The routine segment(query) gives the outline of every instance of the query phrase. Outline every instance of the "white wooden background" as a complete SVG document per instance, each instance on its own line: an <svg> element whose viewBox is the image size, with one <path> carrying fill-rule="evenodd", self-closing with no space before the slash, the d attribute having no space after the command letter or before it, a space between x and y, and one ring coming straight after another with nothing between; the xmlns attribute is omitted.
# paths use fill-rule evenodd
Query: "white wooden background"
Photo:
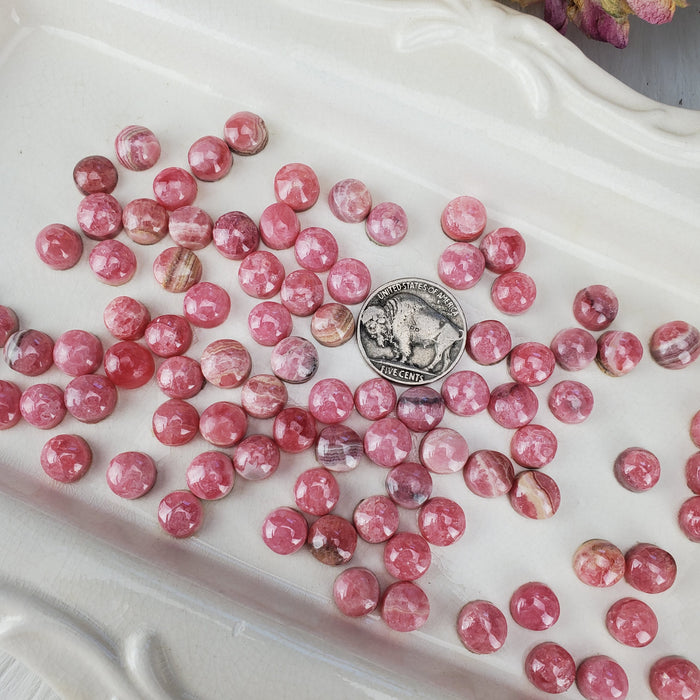
<svg viewBox="0 0 700 700"><path fill-rule="evenodd" d="M625 49L618 49L606 43L590 40L573 27L568 29L567 36L592 60L616 77L639 92L665 104L700 110L700 0L689 0L689 7L677 9L674 19L669 24L654 26L632 17L629 44Z"/></svg>

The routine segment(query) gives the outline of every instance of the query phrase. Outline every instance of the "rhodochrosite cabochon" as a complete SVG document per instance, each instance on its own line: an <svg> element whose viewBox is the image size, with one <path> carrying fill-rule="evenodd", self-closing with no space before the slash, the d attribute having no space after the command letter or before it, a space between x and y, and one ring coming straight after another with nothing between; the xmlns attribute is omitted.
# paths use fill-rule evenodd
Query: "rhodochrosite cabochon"
<svg viewBox="0 0 700 700"><path fill-rule="evenodd" d="M528 311L540 302L536 280L527 270L526 237L512 226L492 226L485 205L471 194L454 196L434 218L447 238L432 251L433 276L460 294L455 305L481 290L483 307L464 324L448 321L449 292L429 281L429 302L416 291L421 280L406 278L397 299L372 299L374 314L360 312L384 271L362 254L364 244L386 249L415 239L408 203L373 202L369 186L354 177L327 183L310 164L297 161L279 165L268 181L270 202L253 215L237 209L214 216L194 203L269 142L264 120L250 112L239 112L226 121L222 136L202 136L186 150L189 169L172 166L155 173L143 197L121 203L120 187L129 176L103 156L87 156L74 167L74 180L83 198L77 206L77 231L63 223L46 226L35 239L36 253L49 269L69 278L86 245L96 284L125 285L144 270L156 293L177 300L178 313L165 313L127 294L113 298L104 309L104 325L115 341L103 345L93 330L69 329L55 340L40 330L25 329L11 309L0 306L0 338L7 366L30 381L53 367L69 376L61 385L37 381L26 387L0 379L0 430L11 429L21 420L44 431L58 427L67 415L82 423L100 423L118 409L119 398L155 381L165 397L147 411L154 439L174 456L189 443L204 446L181 470L181 484L159 494L159 463L136 449L109 456L105 487L122 499L154 498L153 518L172 538L207 537L207 519L217 517L216 502L277 477L301 454L312 461L295 475L286 503L272 504L258 534L271 553L289 556L305 548L323 566L340 567L363 556L363 548L381 544L381 573L360 565L340 569L329 596L344 616L381 618L392 633L420 629L430 620L431 586L442 572L432 561L445 560L470 537L469 498L506 498L516 517L542 521L555 517L567 495L557 484L558 422L570 427L596 415L592 389L564 373L583 371L595 360L602 371L618 379L632 372L645 357L645 347L637 334L614 325L624 304L606 284L590 284L568 300L571 328L557 328L548 339L523 337ZM466 599L454 613L454 636L470 654L492 654L506 644L509 621L529 631L550 629L560 620L560 600L548 582L513 580L511 600ZM672 588L681 561L655 543L630 544L625 553L606 539L585 541L564 565L589 587L610 587L622 581L646 595ZM627 694L627 674L614 659L598 654L575 660L562 645L547 640L523 650L525 678L544 692L563 692L575 682L586 699L605 698L601 678L611 678L618 698ZM80 481L94 461L88 440L67 431L44 441L40 464L47 477L66 484ZM648 355L659 367L676 370L692 364L700 353L700 334L689 322L669 321L651 335ZM656 637L657 621L651 605L622 595L608 610L604 625L612 637L629 646L644 646ZM135 171L153 168L160 158L160 141L148 128L130 125L116 137L116 159L123 169ZM643 448L629 447L609 470L630 493L649 490L660 480L660 461ZM684 683L683 693L700 693L697 669L688 658L665 656L655 663L648 684L660 699ZM324 360L357 335L371 358L394 368L390 377L358 378L341 367L330 377ZM482 445L472 452L468 421L479 414L509 435L508 454ZM678 510L679 527L691 542L700 539L698 497L690 497ZM357 493L353 479L365 468L381 473L379 493ZM353 246L323 218L313 221L317 207L326 207L338 223L364 236ZM228 337L227 323L234 316L247 322L246 337ZM210 280L212 255L231 272L226 280ZM438 376L432 385L408 378L433 369ZM691 491L700 480L690 459L685 473ZM466 482L448 498L443 489L448 479ZM691 439L700 435L699 418L691 426ZM505 321L523 317L515 333ZM348 494L362 496L348 508Z"/></svg>

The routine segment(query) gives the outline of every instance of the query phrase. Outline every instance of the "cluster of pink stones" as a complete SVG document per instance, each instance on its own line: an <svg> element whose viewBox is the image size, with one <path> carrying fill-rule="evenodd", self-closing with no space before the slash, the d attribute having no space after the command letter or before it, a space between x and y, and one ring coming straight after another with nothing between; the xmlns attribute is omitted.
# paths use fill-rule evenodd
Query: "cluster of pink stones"
<svg viewBox="0 0 700 700"><path fill-rule="evenodd" d="M685 477L686 483L693 495L684 501L681 505L678 512L678 521L681 529L687 538L696 543L700 542L700 452L694 452L687 460L685 466ZM696 448L700 448L700 410L692 416L690 427L690 436L693 444Z"/></svg>
<svg viewBox="0 0 700 700"><path fill-rule="evenodd" d="M675 581L677 572L676 562L671 554L658 546L648 543L639 543L633 546L624 554L618 547L606 540L596 539L582 543L573 555L573 564L574 571L581 582L592 587L608 588L617 584L624 579L633 588L645 594L659 594L669 589ZM605 616L605 624L610 635L620 643L630 647L643 648L653 642L658 632L658 621L653 609L645 602L633 597L626 596L611 604ZM693 693L700 693L700 686L693 680L686 680L681 673L668 684L685 688L682 695L656 694L658 698L694 697ZM619 665L608 659L608 674L623 679L626 687L626 676ZM597 694L587 694L581 686L581 665L575 678L584 697L625 697L625 695L604 695L602 689ZM680 673L679 669L693 666L684 659L670 674ZM666 666L673 667L665 658L657 662L659 668ZM660 680L651 681L652 690ZM612 682L607 693L612 693Z"/></svg>
<svg viewBox="0 0 700 700"><path fill-rule="evenodd" d="M532 341L512 348L510 332L499 320L480 321L468 330L467 352L478 364L491 365L506 359L512 381L489 391L482 377L466 374L469 402L460 403L454 375L446 379L441 390L448 407L459 415L472 415L485 407L497 423L515 430L511 443L511 459L528 469L516 475L507 456L488 449L470 455L463 471L466 484L473 492L486 497L508 494L515 509L523 515L536 518L551 517L557 510L560 494L553 480L538 470L550 463L556 454L557 441L550 429L532 423L538 408L536 396L530 388L547 382L558 364L565 371L579 371L595 360L604 373L619 377L633 370L643 357L643 346L631 332L607 330L618 315L618 301L612 290L602 284L583 288L574 299L572 313L580 326L559 331L548 347ZM512 267L499 268L489 261L487 249L504 229L489 234L479 248L471 244L483 233L486 223L486 209L472 197L458 197L447 206L442 217L443 232L460 243L450 245L441 256L437 269L443 282L457 290L473 287L486 269L498 274L514 272L524 256L525 247L517 231L506 230L508 243L516 247L519 254L511 256ZM676 564L671 554L653 544L638 544L625 555L611 543L594 539L578 548L573 565L579 579L592 586L609 586L624 578L631 586L649 594L669 589L676 577ZM563 692L575 682L585 698L626 697L628 688L625 672L609 657L589 657L577 669L572 657L558 645L547 643L532 651L525 664L527 677L539 689L552 693ZM653 360L662 367L679 370L694 361L700 353L700 332L688 323L677 321L665 324L655 331L648 346ZM475 601L464 607L458 628L465 646L476 653L495 651L506 638L505 617L488 601ZM607 618L608 628L615 639L631 646L644 646L653 640L658 626L653 611L643 602L630 597L611 607ZM594 401L590 388L579 382L564 379L550 390L547 403L554 418L565 423L581 423L591 415ZM620 484L631 491L644 491L657 484L660 474L659 461L650 451L631 447L618 456L613 469ZM700 499L697 495L685 502L679 513L679 525L691 540L700 542ZM692 678L684 685L680 668L698 670L685 659L679 660L674 681L690 698L700 693L700 684ZM462 634L462 620L474 620L474 609L487 610L487 621L473 625L478 632L473 640ZM690 459L686 469L688 484L700 485L700 459ZM700 411L690 429L700 441ZM660 672L652 672L650 684L655 693ZM496 304L502 313L517 313L518 305L503 308ZM494 303L499 296L497 277L491 290ZM488 638L495 648L478 645ZM538 610L546 610L545 602L538 601ZM597 340L591 332L604 331ZM511 615L517 620L511 600ZM523 301L522 312L530 307ZM533 284L530 304L535 297Z"/></svg>
<svg viewBox="0 0 700 700"><path fill-rule="evenodd" d="M450 201L443 210L441 217L442 231L454 241L440 255L437 268L438 276L447 286L457 290L466 290L475 286L487 270L495 275L491 288L491 299L498 310L509 315L521 314L531 307L536 297L536 286L534 280L527 274L517 270L525 256L526 244L521 234L515 229L503 227L495 229L483 237L478 247L474 244L482 236L487 224L487 213L483 204L475 197L463 195Z"/></svg>
<svg viewBox="0 0 700 700"><path fill-rule="evenodd" d="M334 582L333 595L339 610L352 617L368 614L379 607L385 624L397 631L412 631L426 624L431 606L426 593L414 582L426 573L432 561L431 547L445 547L459 541L466 529L466 515L453 499L432 496L431 468L435 473L451 473L462 469L469 453L465 439L456 431L437 427L445 410L440 394L425 387L408 390L399 395L386 379L375 378L362 383L353 390L339 379L320 379L310 389L307 409L288 406L277 415L275 422L287 411L293 413L297 428L278 432L276 439L283 452L297 452L314 446L318 465L300 474L293 488L293 506L280 506L270 511L262 526L262 539L274 553L291 555L306 545L314 557L326 565L337 566L351 561L359 539L383 546L384 571L394 580L382 591L376 574L365 567L352 567L343 571ZM333 513L340 499L343 474L356 469L363 455L386 469L386 493L364 497L354 510L351 521ZM354 411L373 423L362 437L345 423ZM415 511L415 531L399 530L399 508ZM406 461L412 446L414 432L424 433L420 449L421 463ZM420 402L426 391L431 392L432 402ZM316 431L316 421L326 426Z"/></svg>
<svg viewBox="0 0 700 700"><path fill-rule="evenodd" d="M195 252L218 238L224 256L237 241L246 253L258 247L258 227L252 223L254 243L246 250L248 239L230 226L231 216L221 218L229 224L225 241L209 215L193 204L198 192L197 181L210 182L223 178L233 165L233 154L250 155L264 148L268 132L261 118L249 112L239 112L226 121L223 139L209 135L197 140L188 151L188 169L173 167L158 172L153 180L153 198L138 198L123 206L112 194L119 180L116 166L104 156L88 156L75 165L72 178L84 197L77 209L77 225L86 238L96 241L87 261L99 282L120 287L135 277L138 256L128 244L116 239L122 231L137 246L151 246L169 234L175 245L165 249L153 261L153 277L167 292L184 292L183 315L167 314L153 318L144 303L127 296L116 297L104 310L104 325L117 342L105 348L96 336L80 329L66 331L55 341L40 330L21 329L16 315L8 307L0 307L0 334L6 363L11 369L30 377L38 376L54 365L70 377L64 389L53 384L34 384L22 392L13 382L0 382L0 429L14 426L21 418L41 429L56 428L67 414L86 424L105 420L116 408L119 390L139 389L156 377L159 387L170 398L153 412L153 433L161 443L172 446L185 444L199 434L216 448L228 448L243 441L247 428L247 414L241 406L224 401L215 402L200 413L186 400L198 394L206 381L221 387L240 385L250 374L250 355L238 341L220 341L209 346L199 360L185 356L193 341L192 327L213 328L223 323L230 313L230 298L223 288L202 280L202 266ZM249 436L237 464L222 451L210 451L198 456L187 469L187 490L176 491L161 500L157 518L166 531L177 538L192 535L201 527L203 512L201 501L219 499L231 490L236 470L253 479L273 472L279 459L268 443ZM46 442L39 461L49 477L70 483L81 478L92 464L92 449L79 435L57 435ZM150 456L131 451L113 457L107 470L107 485L117 495L130 499L142 496L154 486L157 470ZM84 252L81 234L62 224L51 224L38 233L34 246L40 259L54 270L66 270L76 265ZM114 140L117 160L127 170L142 171L153 167L160 158L160 142L146 127L130 126L121 131ZM264 401L266 396L254 390L248 404Z"/></svg>
<svg viewBox="0 0 700 700"><path fill-rule="evenodd" d="M381 592L377 575L363 567L346 568L335 580L332 596L342 613L356 618L378 609L392 630L411 631L425 625L431 609L427 595L415 582L431 567L432 549L456 543L466 531L466 516L455 500L432 496L432 474L462 473L467 489L484 498L507 495L515 511L527 518L551 518L562 500L556 481L542 471L557 455L555 433L533 422L540 405L532 389L549 381L556 368L577 372L594 361L612 377L629 373L643 357L642 343L631 332L607 330L618 314L618 298L603 284L586 287L575 296L572 314L581 327L561 330L548 345L527 341L513 347L508 329L497 319L472 324L466 340L467 353L480 366L506 361L511 380L492 389L477 372L462 370L447 376L439 390L417 386L399 394L386 379L370 379L353 390L339 379L324 379L311 386L308 407L288 406L285 383L308 382L316 373L320 357L311 341L292 335L292 316L311 316L311 333L318 343L330 348L348 341L355 331L351 307L364 301L372 287L369 269L360 259L339 257L338 243L330 230L301 226L297 213L314 207L322 188L310 166L294 162L281 167L272 181L276 201L264 210L257 225L245 212L228 212L215 220L195 205L198 183L221 180L233 166L233 153L245 156L259 152L267 142L267 129L258 115L241 111L226 122L223 139L205 135L188 152L188 168L165 168L153 179L153 198L136 199L122 207L112 194L118 181L115 165L102 156L89 156L75 166L74 181L84 197L77 210L78 227L94 244L88 261L99 282L120 286L136 274L137 255L116 237L123 231L133 244L149 246L169 235L175 245L163 250L153 262L153 277L166 292L183 293L183 314L152 317L143 303L127 296L116 297L104 311L104 324L117 341L105 350L94 334L71 329L54 341L41 331L21 330L13 310L0 306L0 340L8 366L27 376L38 376L54 364L72 378L63 391L53 384L35 384L23 392L12 382L0 381L0 430L13 426L22 418L41 429L55 428L67 413L86 423L102 421L115 410L119 389L136 389L155 378L168 399L152 415L153 434L166 446L184 445L200 435L216 449L199 454L186 469L187 487L162 498L156 515L163 529L175 538L193 536L203 524L203 501L219 500L232 491L236 474L251 481L268 478L277 471L282 454L314 449L319 466L300 473L293 490L294 507L276 507L262 523L263 540L272 551L288 555L306 546L321 563L334 566L350 562L359 539L383 546L385 571L394 581ZM448 203L440 218L444 233L455 241L439 256L438 275L449 288L467 291L487 272L495 274L490 295L498 311L509 315L527 312L537 296L534 280L517 269L525 256L524 238L514 228L495 228L474 245L487 227L486 207L474 197L461 196ZM638 544L625 554L604 539L585 542L574 555L574 572L588 586L607 587L623 579L644 593L661 593L675 581L676 564L669 552L650 544ZM225 323L232 306L226 290L205 280L197 252L212 243L223 257L240 262L237 279L243 292L260 300L247 318L252 341L273 348L270 373L251 376L251 354L238 340L220 339L207 346L198 361L187 356L195 327L213 328ZM527 678L544 692L559 693L576 683L586 699L627 696L627 677L621 667L607 656L591 656L576 666L569 652L551 641L532 648L524 664ZM406 237L409 221L403 208L389 201L373 206L368 188L356 179L338 181L329 191L328 207L341 222L364 223L367 236L378 245L394 245ZM504 614L489 600L467 602L458 615L457 634L466 648L476 654L493 653L504 645L508 626ZM57 435L46 442L39 459L46 474L64 483L79 480L91 466L92 450L78 435ZM509 456L490 449L471 453L461 433L439 425L446 410L463 417L486 411L500 425L513 431ZM623 598L609 608L605 624L614 638L630 646L645 646L654 639L658 625L651 607L634 598ZM546 584L530 581L513 592L509 608L514 622L529 630L548 630L559 618L559 600ZM676 320L655 330L648 348L661 367L683 369L700 355L700 331ZM154 486L158 470L149 455L126 451L110 460L106 480L111 491L125 499L139 498ZM355 469L363 456L386 470L386 494L367 496L356 507L351 521L333 513L340 498L342 473ZM37 235L36 252L49 267L63 271L77 264L83 252L82 236L63 224L51 224ZM648 682L659 699L700 691L700 672L682 657L666 657L653 666ZM565 379L550 389L547 406L558 421L571 424L585 421L594 409L592 392L580 382ZM120 132L115 143L118 161L129 170L146 170L161 156L158 140L147 128L132 126ZM644 491L659 481L659 460L642 448L628 448L615 460L615 476L630 491ZM686 463L687 482L694 494L679 511L679 525L691 540L700 542L700 452ZM241 405L219 400L199 413L188 401L207 383L222 388L241 387ZM248 433L248 416L272 420L272 436ZM344 424L354 410L373 423L362 436ZM399 508L416 511L416 532L399 530ZM274 251L291 248L300 269L287 273ZM692 441L700 448L700 411L690 424ZM417 434L419 462L407 461ZM516 474L511 459L525 469Z"/></svg>

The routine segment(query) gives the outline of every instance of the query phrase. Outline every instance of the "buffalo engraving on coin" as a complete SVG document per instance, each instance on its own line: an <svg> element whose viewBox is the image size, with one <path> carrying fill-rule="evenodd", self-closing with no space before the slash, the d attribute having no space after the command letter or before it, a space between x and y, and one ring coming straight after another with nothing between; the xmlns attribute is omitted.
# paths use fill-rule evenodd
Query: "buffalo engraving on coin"
<svg viewBox="0 0 700 700"><path fill-rule="evenodd" d="M397 383L412 385L426 384L445 376L457 363L465 347L466 323L463 311L452 294L437 284L417 278L407 278L392 281L375 290L365 302L358 316L358 343L364 358L373 369L386 378Z"/></svg>

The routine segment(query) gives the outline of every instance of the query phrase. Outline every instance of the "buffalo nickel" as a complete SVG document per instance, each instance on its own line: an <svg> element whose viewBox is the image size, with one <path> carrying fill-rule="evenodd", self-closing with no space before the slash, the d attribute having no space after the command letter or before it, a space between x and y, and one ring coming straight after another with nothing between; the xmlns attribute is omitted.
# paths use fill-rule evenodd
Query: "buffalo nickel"
<svg viewBox="0 0 700 700"><path fill-rule="evenodd" d="M360 350L367 363L380 375L391 381L406 385L418 385L427 384L443 377L455 366L464 351L467 327L463 311L454 296L440 285L419 278L402 278L387 283L372 292L363 305L358 316L357 337Z"/></svg>

